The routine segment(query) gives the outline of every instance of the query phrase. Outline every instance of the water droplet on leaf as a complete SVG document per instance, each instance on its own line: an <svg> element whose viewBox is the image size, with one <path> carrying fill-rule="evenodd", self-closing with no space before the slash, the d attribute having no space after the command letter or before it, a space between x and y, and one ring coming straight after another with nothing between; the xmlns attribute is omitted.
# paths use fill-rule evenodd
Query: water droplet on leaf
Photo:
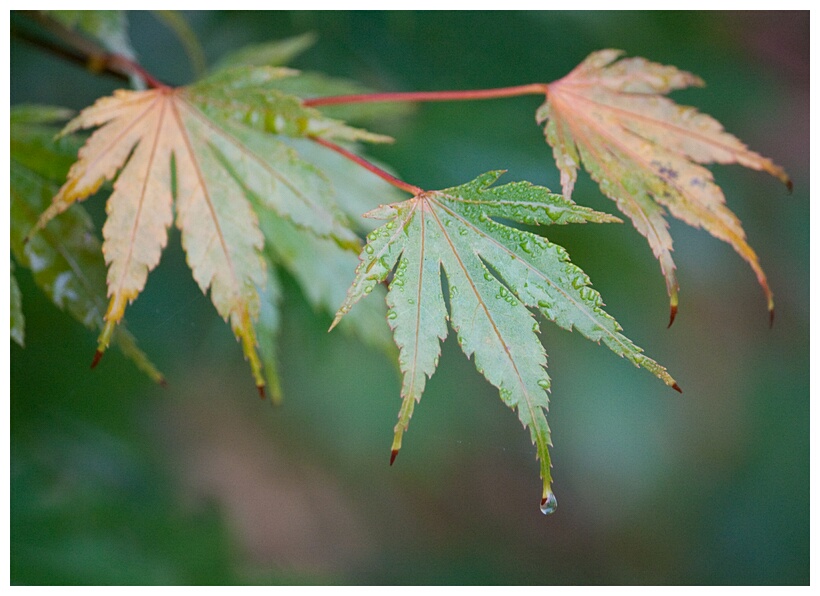
<svg viewBox="0 0 820 596"><path fill-rule="evenodd" d="M540 509L543 514L546 515L552 514L557 508L557 500L552 491L549 491L546 497L541 500Z"/></svg>

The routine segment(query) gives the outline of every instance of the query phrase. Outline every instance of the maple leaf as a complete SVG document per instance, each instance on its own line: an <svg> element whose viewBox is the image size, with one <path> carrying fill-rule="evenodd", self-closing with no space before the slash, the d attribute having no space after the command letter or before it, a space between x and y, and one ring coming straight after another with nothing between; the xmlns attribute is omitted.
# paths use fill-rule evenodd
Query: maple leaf
<svg viewBox="0 0 820 596"><path fill-rule="evenodd" d="M10 336L16 343L22 347L24 346L24 340L25 318L22 309L22 295L16 278L14 272L14 260L10 261L10 289L9 293L10 311Z"/></svg>
<svg viewBox="0 0 820 596"><path fill-rule="evenodd" d="M176 208L176 221L193 275L203 292L209 292L219 314L230 323L243 348L261 393L265 384L253 325L259 315L259 288L265 288L264 240L255 210L271 210L313 234L329 237L346 246L358 246L358 238L348 227L344 217L323 189L326 183L317 170L271 133L381 142L389 138L352 128L301 105L300 99L269 88L268 83L297 73L291 70L262 67L225 71L192 86L175 89L163 87L146 91L118 91L84 110L65 127L64 134L84 128L99 127L80 150L78 160L70 169L67 180L38 222L34 232L71 205L95 192L105 180L117 179L107 205L103 250L108 268L109 304L95 362L107 347L112 333L128 305L143 289L149 272L158 264Z"/></svg>
<svg viewBox="0 0 820 596"><path fill-rule="evenodd" d="M12 254L18 264L31 270L34 282L55 304L86 326L99 331L103 329L106 304L105 266L99 242L93 233L91 217L79 206L58 221L51 222L42 233L25 243L24 238L57 191L76 155L79 142L70 136L54 141L56 130L51 124L55 121L64 121L72 114L69 110L45 106L13 106L11 110L10 191L10 241ZM114 340L120 350L154 381L163 383L164 377L137 345L134 337L122 325L114 335ZM12 303L19 311L12 311L12 334L22 347L24 336L24 323L21 305L22 297L12 274Z"/></svg>
<svg viewBox="0 0 820 596"><path fill-rule="evenodd" d="M276 403L281 400L281 392L279 388L276 340L280 328L282 292L278 271L284 269L298 282L307 301L318 311L332 314L345 296L350 280L350 273L355 270L358 261L356 253L342 247L332 240L303 233L291 222L268 211L260 214L260 226L266 238L266 262L268 269L267 285L262 291L260 317L255 327L271 398ZM356 335L360 340L393 356L395 348L385 321L386 309L383 301L368 301L363 308L358 309L342 322L342 328ZM378 287L375 292L385 293L384 287Z"/></svg>
<svg viewBox="0 0 820 596"><path fill-rule="evenodd" d="M391 464L399 450L415 406L439 363L440 343L448 336L447 320L458 334L458 342L467 357L474 357L476 368L498 391L505 404L517 411L520 422L529 429L540 463L543 482L542 507L546 511L553 507L549 457L550 435L546 417L550 380L546 370L546 353L538 338L539 326L528 307L535 308L556 325L568 330L575 328L592 341L602 342L614 352L651 371L669 386L679 389L667 371L620 333L620 325L602 309L601 299L582 270L570 262L565 250L540 236L499 223L497 217L530 225L620 221L616 218L582 207L548 189L521 182L492 187L502 172L488 172L463 186L419 194L407 201L381 206L365 215L389 221L370 233L361 254L356 276L334 321L334 325L364 296L396 270L387 295L388 321L399 349L399 365L403 374L402 403L392 445ZM449 315L442 287L442 269L449 289Z"/></svg>
<svg viewBox="0 0 820 596"><path fill-rule="evenodd" d="M640 58L618 59L623 52L609 49L594 53L565 77L548 85L547 100L537 111L536 118L539 123L546 122L545 133L560 171L563 194L570 199L581 161L606 195L631 219L636 229L647 238L664 274L671 305L670 326L677 312L679 288L672 256L672 241L665 218L667 208L672 215L695 227L702 227L716 237L730 244L751 266L765 294L771 317L773 313L773 296L756 254L748 244L740 220L726 207L724 196L709 170L697 164L714 163L735 163L772 174L791 188L791 182L783 169L748 148L735 137L724 131L720 123L690 107L679 106L661 94L690 86L703 86L702 80L689 73Z"/></svg>
<svg viewBox="0 0 820 596"><path fill-rule="evenodd" d="M288 64L295 58L313 46L318 39L315 33L310 32L295 36L246 46L222 56L213 67L213 71L227 70L239 66L284 66Z"/></svg>
<svg viewBox="0 0 820 596"><path fill-rule="evenodd" d="M42 12L65 27L78 30L101 43L110 52L130 58L135 58L136 54L130 42L128 35L128 21L124 11L116 10L53 10Z"/></svg>

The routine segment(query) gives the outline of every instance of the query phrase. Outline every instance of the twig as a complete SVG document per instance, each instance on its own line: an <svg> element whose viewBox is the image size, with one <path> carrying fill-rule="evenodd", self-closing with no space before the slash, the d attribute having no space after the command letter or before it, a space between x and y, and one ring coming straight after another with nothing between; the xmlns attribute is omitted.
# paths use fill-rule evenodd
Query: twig
<svg viewBox="0 0 820 596"><path fill-rule="evenodd" d="M311 140L323 146L336 152L360 166L366 169L394 186L415 196L425 192L422 188L412 185L401 180L363 158L332 142L320 137L310 136Z"/></svg>

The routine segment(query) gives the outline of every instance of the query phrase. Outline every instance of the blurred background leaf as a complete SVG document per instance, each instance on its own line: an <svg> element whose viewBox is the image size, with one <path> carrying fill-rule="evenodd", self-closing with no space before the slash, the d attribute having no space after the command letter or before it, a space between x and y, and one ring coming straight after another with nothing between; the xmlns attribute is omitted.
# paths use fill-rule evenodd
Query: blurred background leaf
<svg viewBox="0 0 820 596"><path fill-rule="evenodd" d="M494 87L557 80L593 50L611 47L697 73L708 87L673 93L676 102L699 107L756 150L784 166L795 182L792 197L765 175L728 166L712 168L770 278L778 313L772 330L754 277L734 251L698 230L672 222L681 287L681 310L673 328L666 330L668 300L653 257L632 226L577 226L548 232L588 274L627 334L669 369L686 393L680 397L602 348L543 324L553 385L550 418L558 511L545 519L537 508L537 467L528 438L489 386L449 340L395 467L388 467L390 443L400 401L395 363L350 335L326 332L331 316L311 309L291 276L280 276L283 306L278 354L284 401L277 409L259 400L231 334L189 277L176 233L145 291L129 310L129 328L170 380L168 389L157 388L117 353L89 372L95 336L63 315L36 289L28 269L16 267L26 325L26 348L11 343L11 583L77 583L808 584L809 578L809 12L663 12L185 12L210 65L232 50L313 32L318 40L289 66L357 81L373 89L402 91ZM426 188L445 188L490 169L509 168L508 178L559 188L558 175L532 114L540 100L526 97L488 102L420 104L411 115L373 128L397 138L396 144L370 150L410 182ZM118 85L11 39L11 103L44 103L80 109ZM129 38L142 63L162 80L181 85L194 79L180 40L150 13L129 12ZM583 174L573 197L581 204L611 213L611 204ZM104 217L103 201L87 202L97 226ZM359 198L366 209L385 201L376 195Z"/></svg>

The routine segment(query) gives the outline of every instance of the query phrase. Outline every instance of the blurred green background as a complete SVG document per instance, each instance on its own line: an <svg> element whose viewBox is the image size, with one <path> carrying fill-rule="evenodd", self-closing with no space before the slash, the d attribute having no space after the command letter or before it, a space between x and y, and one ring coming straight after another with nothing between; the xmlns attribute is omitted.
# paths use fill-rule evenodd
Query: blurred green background
<svg viewBox="0 0 820 596"><path fill-rule="evenodd" d="M529 435L451 340L418 408L395 467L386 465L399 402L399 377L385 356L340 333L326 334L331 317L313 311L288 279L284 329L280 342L285 402L278 409L259 401L238 344L190 277L176 231L146 290L128 311L129 328L170 380L168 389L154 386L114 349L92 373L95 336L56 309L18 267L27 321L27 348L11 343L11 583L198 584L254 583L503 584L808 584L809 575L809 13L533 12L205 12L185 14L202 41L209 62L243 45L314 31L319 39L293 66L356 79L377 89L398 91L483 88L556 80L594 50L612 47L695 72L708 87L674 93L673 98L709 113L756 150L785 167L795 182L792 196L767 175L730 165L712 168L770 279L776 298L776 322L769 330L765 301L750 269L731 248L704 233L671 220L682 292L679 318L670 330L664 282L646 241L629 225L569 226L548 232L589 275L629 337L670 370L685 392L681 395L582 337L542 324L553 382L550 418L558 511L545 518L538 509L540 482ZM489 169L509 169L504 181L525 179L558 190L558 173L533 117L539 98L524 97L486 102L425 104L379 130L398 137L396 145L371 151L410 182L429 189L458 185ZM82 108L118 85L11 40L11 103L34 102ZM129 13L132 41L148 71L174 84L191 82L191 67L177 38L150 13ZM579 203L615 214L616 208L583 173L573 197ZM87 206L101 222L104 204L99 196Z"/></svg>

